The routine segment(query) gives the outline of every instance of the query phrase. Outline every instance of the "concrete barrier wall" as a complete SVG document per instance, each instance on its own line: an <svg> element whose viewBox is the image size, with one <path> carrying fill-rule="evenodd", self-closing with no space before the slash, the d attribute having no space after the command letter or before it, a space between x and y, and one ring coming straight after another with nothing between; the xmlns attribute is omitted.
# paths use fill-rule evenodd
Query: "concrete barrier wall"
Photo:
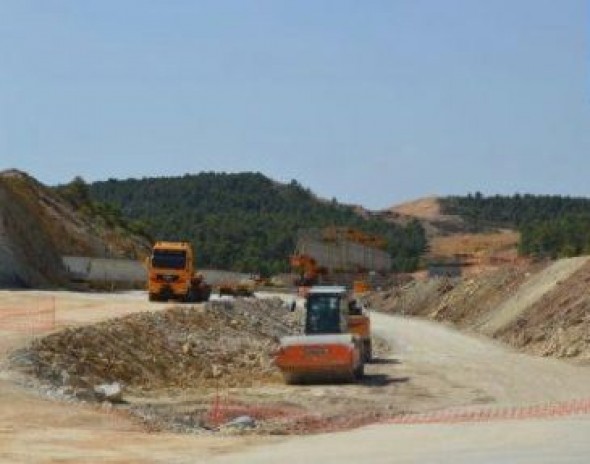
<svg viewBox="0 0 590 464"><path fill-rule="evenodd" d="M197 270L204 276L207 283L214 286L218 285L223 282L239 282L250 278L250 274L229 271L208 269Z"/></svg>
<svg viewBox="0 0 590 464"><path fill-rule="evenodd" d="M384 251L348 241L328 242L309 237L301 236L297 243L297 252L301 254L306 254L313 257L319 265L327 268L331 270L348 271L354 272L358 268L371 271L384 272L389 272L391 269L391 257Z"/></svg>
<svg viewBox="0 0 590 464"><path fill-rule="evenodd" d="M118 259L92 258L85 257L65 256L61 258L71 280L86 282L110 282L143 283L147 281L147 270L143 262L134 260ZM228 271L208 269L199 270L197 271L204 275L206 281L210 284L215 286L223 282L237 282L250 278L249 274Z"/></svg>
<svg viewBox="0 0 590 464"><path fill-rule="evenodd" d="M143 262L134 260L80 257L69 256L65 256L61 258L71 280L90 282L146 282L147 278L147 271Z"/></svg>

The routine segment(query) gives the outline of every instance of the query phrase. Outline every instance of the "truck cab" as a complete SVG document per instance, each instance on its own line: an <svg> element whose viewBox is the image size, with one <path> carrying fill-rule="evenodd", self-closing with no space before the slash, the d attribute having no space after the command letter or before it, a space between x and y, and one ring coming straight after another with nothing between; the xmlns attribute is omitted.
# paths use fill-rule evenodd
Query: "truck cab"
<svg viewBox="0 0 590 464"><path fill-rule="evenodd" d="M171 299L192 302L209 300L210 287L205 284L202 277L195 274L194 255L192 247L189 242L167 242L159 241L153 246L152 253L148 260L148 292L150 301L165 301Z"/></svg>

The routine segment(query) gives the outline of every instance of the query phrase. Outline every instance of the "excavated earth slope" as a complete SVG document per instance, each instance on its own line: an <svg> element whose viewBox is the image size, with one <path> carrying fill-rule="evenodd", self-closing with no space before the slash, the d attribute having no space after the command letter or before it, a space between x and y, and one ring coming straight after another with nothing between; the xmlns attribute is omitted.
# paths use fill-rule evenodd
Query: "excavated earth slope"
<svg viewBox="0 0 590 464"><path fill-rule="evenodd" d="M587 289L590 278L590 261L588 257L559 260L546 265L526 266L506 266L496 271L469 278L457 279L433 279L411 282L400 287L393 287L369 296L370 304L375 308L387 312L425 317L439 321L452 323L461 328L497 338L532 354L569 358L574 358L580 361L590 360L590 294Z"/></svg>
<svg viewBox="0 0 590 464"><path fill-rule="evenodd" d="M150 247L146 240L135 237L79 214L66 202L51 190L23 172L12 170L0 172L0 288L5 287L13 288L26 287L35 288L66 284L65 272L60 256L67 255L98 257L121 257L138 258Z"/></svg>

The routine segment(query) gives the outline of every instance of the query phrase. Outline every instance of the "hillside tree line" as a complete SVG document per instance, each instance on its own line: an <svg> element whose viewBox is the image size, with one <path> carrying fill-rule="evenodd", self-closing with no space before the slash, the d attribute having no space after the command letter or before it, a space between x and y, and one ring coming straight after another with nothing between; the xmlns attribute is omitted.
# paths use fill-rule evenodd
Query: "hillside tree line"
<svg viewBox="0 0 590 464"><path fill-rule="evenodd" d="M463 218L472 231L484 231L493 228L507 227L517 229L521 235L519 250L522 255L543 258L569 257L584 254L590 254L590 199L551 195L516 194L512 196L484 196L480 192L463 197L455 196L445 198L441 201L443 213L458 215Z"/></svg>
<svg viewBox="0 0 590 464"><path fill-rule="evenodd" d="M268 275L289 270L288 257L294 250L297 233L300 229L334 226L348 226L384 237L393 259L394 270L409 271L416 269L426 248L426 237L422 227L416 220L405 226L395 225L376 218L365 218L358 214L353 207L321 199L294 180L287 184L278 183L259 173L228 174L224 173L203 173L178 177L168 177L102 181L90 184L88 188L94 201L108 205L137 227L142 227L154 240L190 240L195 247L199 266L258 273Z"/></svg>

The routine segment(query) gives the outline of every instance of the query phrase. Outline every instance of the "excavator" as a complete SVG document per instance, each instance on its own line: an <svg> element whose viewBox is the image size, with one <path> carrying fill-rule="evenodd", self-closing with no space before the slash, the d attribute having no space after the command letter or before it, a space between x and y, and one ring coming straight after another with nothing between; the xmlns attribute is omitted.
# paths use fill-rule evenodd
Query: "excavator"
<svg viewBox="0 0 590 464"><path fill-rule="evenodd" d="M337 286L313 286L307 293L305 303L304 335L282 337L274 362L281 371L287 384L295 384L310 380L331 381L356 381L364 375L364 361L370 356L365 351L366 342L351 325L350 319L362 315L362 310L345 287Z"/></svg>
<svg viewBox="0 0 590 464"><path fill-rule="evenodd" d="M316 260L312 257L306 254L295 254L290 257L290 264L292 268L298 276L294 284L301 288L309 287L317 284L320 276L326 273L326 269L318 266Z"/></svg>

